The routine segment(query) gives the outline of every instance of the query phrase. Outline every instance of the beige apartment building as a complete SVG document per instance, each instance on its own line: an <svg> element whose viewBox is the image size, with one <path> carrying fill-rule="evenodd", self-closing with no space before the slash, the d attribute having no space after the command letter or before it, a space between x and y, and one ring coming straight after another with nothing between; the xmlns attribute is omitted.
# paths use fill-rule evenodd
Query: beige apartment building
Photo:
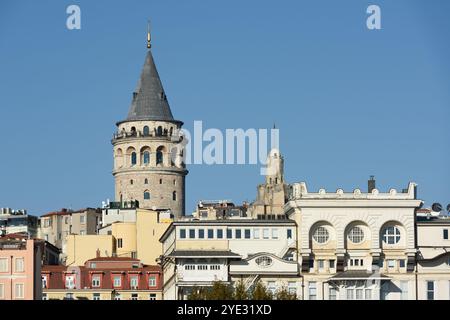
<svg viewBox="0 0 450 320"><path fill-rule="evenodd" d="M62 250L61 261L65 263L67 247L67 237L74 234L83 235L92 235L97 234L97 231L101 223L101 210L92 208L80 209L82 210L73 211L65 209L55 212L51 212L41 216L38 232L38 237L49 242Z"/></svg>

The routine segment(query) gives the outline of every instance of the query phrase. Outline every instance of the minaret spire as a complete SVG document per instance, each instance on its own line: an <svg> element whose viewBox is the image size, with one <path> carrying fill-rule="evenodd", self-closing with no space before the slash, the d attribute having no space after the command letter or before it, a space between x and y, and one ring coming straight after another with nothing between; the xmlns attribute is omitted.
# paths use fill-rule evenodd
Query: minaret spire
<svg viewBox="0 0 450 320"><path fill-rule="evenodd" d="M150 25L150 20L148 20L147 37L147 48L150 49L151 47L151 40Z"/></svg>

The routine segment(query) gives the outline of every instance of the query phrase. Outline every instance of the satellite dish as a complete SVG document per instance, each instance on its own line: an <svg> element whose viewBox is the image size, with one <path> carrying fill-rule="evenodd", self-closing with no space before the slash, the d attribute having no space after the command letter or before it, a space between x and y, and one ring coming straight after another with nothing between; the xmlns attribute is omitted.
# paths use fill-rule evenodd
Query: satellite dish
<svg viewBox="0 0 450 320"><path fill-rule="evenodd" d="M432 205L432 209L434 212L438 212L442 211L442 205L439 203L435 203Z"/></svg>

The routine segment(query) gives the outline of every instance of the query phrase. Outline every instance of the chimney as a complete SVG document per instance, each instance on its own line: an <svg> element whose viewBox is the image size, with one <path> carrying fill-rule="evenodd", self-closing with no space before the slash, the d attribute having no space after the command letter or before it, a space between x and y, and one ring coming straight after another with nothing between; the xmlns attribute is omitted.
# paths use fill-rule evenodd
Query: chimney
<svg viewBox="0 0 450 320"><path fill-rule="evenodd" d="M98 248L96 251L96 257L99 258L100 256L100 251Z"/></svg>
<svg viewBox="0 0 450 320"><path fill-rule="evenodd" d="M376 187L376 182L373 175L371 175L369 180L368 181L368 193L371 193L373 189L377 188Z"/></svg>

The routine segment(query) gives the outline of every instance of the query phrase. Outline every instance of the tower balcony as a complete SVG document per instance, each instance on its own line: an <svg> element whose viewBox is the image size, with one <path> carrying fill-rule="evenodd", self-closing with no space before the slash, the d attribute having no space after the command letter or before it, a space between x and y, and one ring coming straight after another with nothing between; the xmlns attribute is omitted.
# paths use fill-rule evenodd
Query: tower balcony
<svg viewBox="0 0 450 320"><path fill-rule="evenodd" d="M111 142L114 144L119 141L123 141L128 140L144 138L151 138L157 140L165 140L177 143L181 142L184 137L176 133L171 134L167 132L151 132L145 133L141 131L122 131L118 132L114 132Z"/></svg>

